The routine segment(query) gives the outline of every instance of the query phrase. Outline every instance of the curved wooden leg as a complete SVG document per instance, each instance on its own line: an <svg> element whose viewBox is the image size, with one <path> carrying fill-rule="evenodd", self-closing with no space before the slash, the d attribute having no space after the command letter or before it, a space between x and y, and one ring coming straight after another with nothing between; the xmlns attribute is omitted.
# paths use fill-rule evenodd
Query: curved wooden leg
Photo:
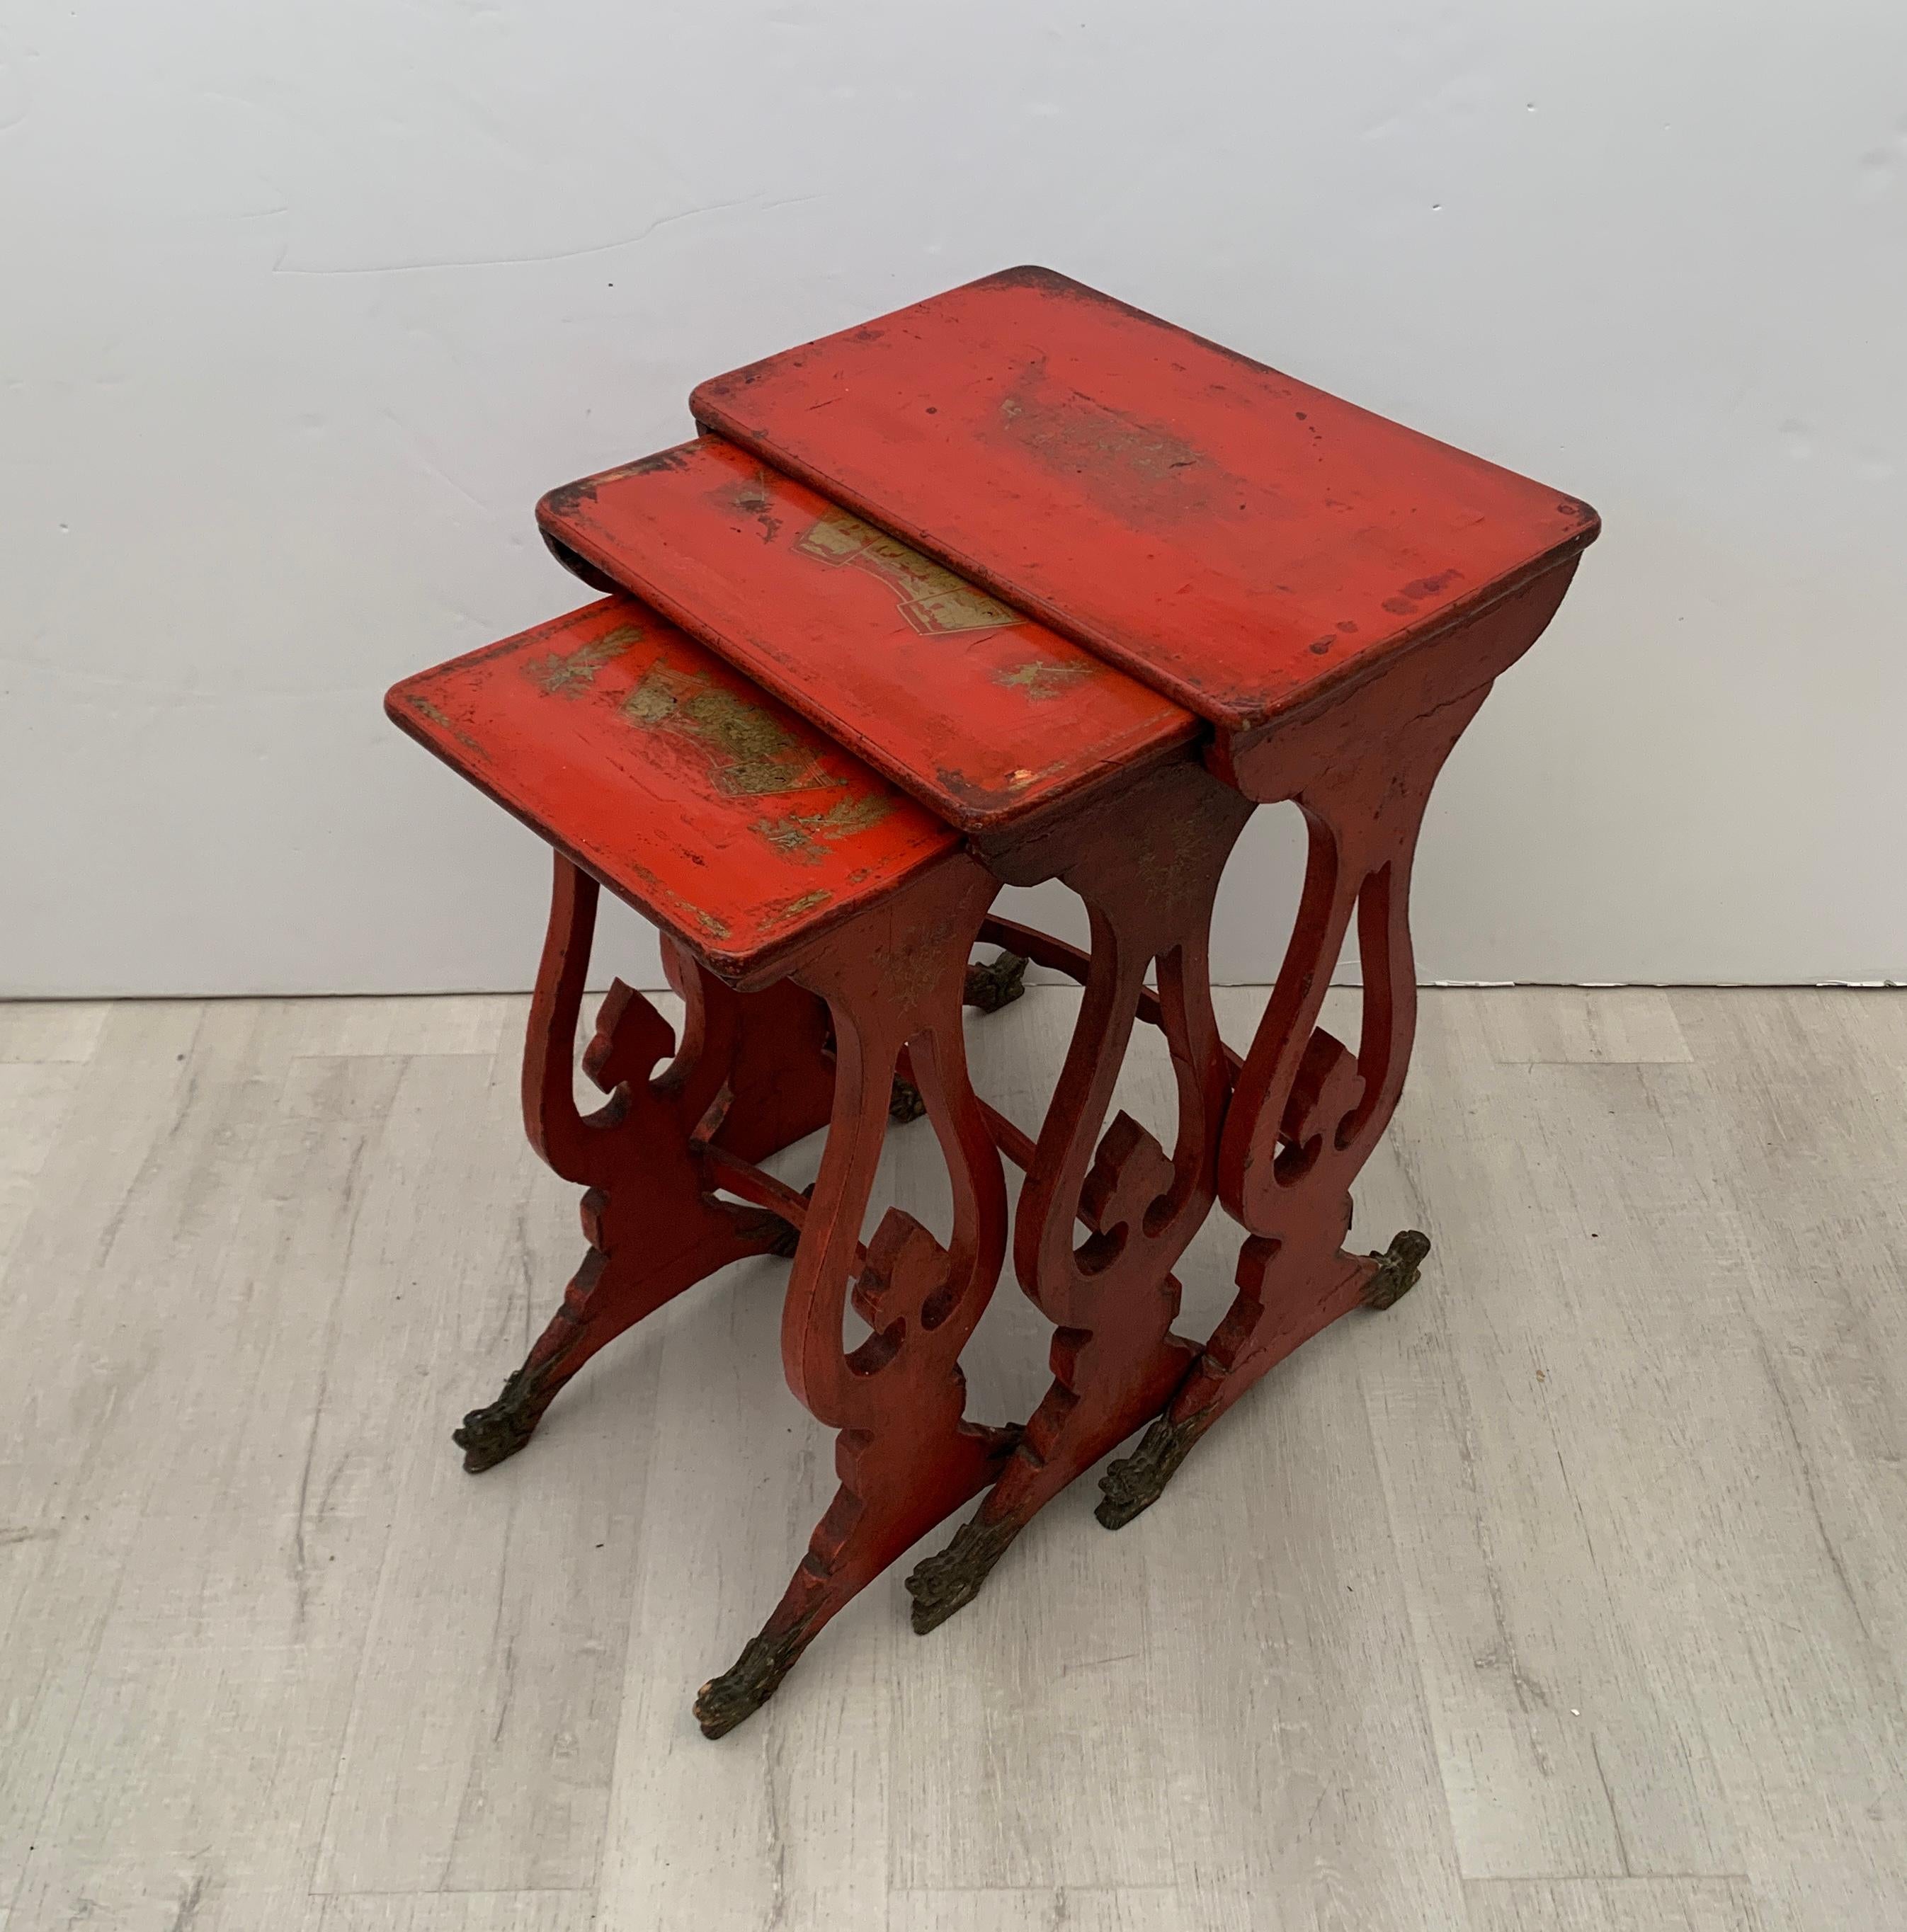
<svg viewBox="0 0 1907 1932"><path fill-rule="evenodd" d="M731 1669L701 1688L695 1711L706 1736L720 1737L765 1702L825 1622L905 1549L994 1479L1018 1432L968 1424L959 1355L993 1290L1005 1250L1007 1204L999 1156L966 1071L960 1010L969 950L996 886L965 855L943 862L872 915L833 934L794 975L827 998L833 1018L838 1064L834 1108L820 1172L807 1208L784 1315L782 1354L791 1388L818 1420L836 1429L839 1488L780 1602ZM945 1249L910 1216L890 1209L863 1252L858 1238L885 1133L893 1069L904 1048L948 1164L955 1202L951 1244ZM869 1334L851 1350L842 1340L849 1290Z"/></svg>
<svg viewBox="0 0 1907 1932"><path fill-rule="evenodd" d="M1093 941L1085 997L1066 1060L1030 1166L1015 1220L1015 1262L1023 1287L1054 1323L1051 1385L999 1481L945 1549L920 1564L907 1580L915 1631L925 1634L973 1600L1011 1541L1052 1496L1159 1411L1197 1360L1195 1347L1170 1332L1180 1294L1171 1270L1212 1205L1218 1136L1230 1076L1212 1010L1209 981L1209 931L1212 902L1227 859L1252 806L1195 765L1171 766L1126 797L1090 853L1061 874L1088 902ZM1101 1129L1142 999L1147 970L1158 962L1161 1020L1178 1075L1179 1124L1173 1155L1126 1114ZM1076 1220L1090 1232L1077 1246Z"/></svg>
<svg viewBox="0 0 1907 1932"><path fill-rule="evenodd" d="M986 1015L996 1012L1023 996L1028 958L1005 949L990 962L969 964L963 986L964 1005ZM923 1117L926 1110L921 1093L912 1078L907 1055L904 1049L893 1084L889 1106L889 1118L896 1124L908 1124Z"/></svg>
<svg viewBox="0 0 1907 1932"><path fill-rule="evenodd" d="M824 1043L826 1012L813 995L791 985L741 996L671 951L665 957L687 1011L680 1052L668 1024L645 998L617 980L605 998L583 1066L609 1098L605 1107L586 1116L575 1105L571 1060L595 923L596 883L558 855L551 916L528 1030L522 1084L526 1126L533 1145L557 1173L586 1187L581 1212L588 1250L554 1316L495 1402L469 1412L453 1435L470 1472L487 1470L523 1448L557 1391L598 1349L671 1298L734 1260L774 1250L791 1231L773 1213L718 1200L702 1153L712 1143L752 1161L813 1131L827 1120L833 1082Z"/></svg>
<svg viewBox="0 0 1907 1932"><path fill-rule="evenodd" d="M1323 760L1295 795L1307 819L1310 847L1304 895L1276 986L1235 1085L1218 1162L1220 1198L1250 1233L1239 1258L1236 1298L1170 1405L1133 1454L1113 1463L1102 1478L1099 1521L1121 1528L1155 1502L1200 1438L1245 1390L1312 1335L1356 1306L1388 1306L1412 1285L1430 1244L1416 1230L1399 1234L1386 1256L1354 1256L1341 1246L1351 1222L1350 1185L1388 1124L1403 1088L1414 1030L1416 994L1407 917L1410 866L1425 806L1446 755L1485 696L1487 686L1411 719L1362 754ZM1355 1054L1317 1022L1353 918L1357 919L1365 981L1359 1044Z"/></svg>

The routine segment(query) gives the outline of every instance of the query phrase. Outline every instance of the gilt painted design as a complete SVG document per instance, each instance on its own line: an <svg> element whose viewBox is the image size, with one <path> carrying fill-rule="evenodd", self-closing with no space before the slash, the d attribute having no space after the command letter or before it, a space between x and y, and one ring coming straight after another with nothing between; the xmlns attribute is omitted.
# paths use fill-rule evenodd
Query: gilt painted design
<svg viewBox="0 0 1907 1932"><path fill-rule="evenodd" d="M824 788L843 788L847 781L827 770L810 745L803 743L766 708L702 674L659 661L649 669L622 701L623 714L641 726L686 737L709 755L715 784L732 796L769 796Z"/></svg>
<svg viewBox="0 0 1907 1932"><path fill-rule="evenodd" d="M928 636L1006 628L1023 622L1019 613L922 554L842 509L830 507L796 542L793 548L800 554L829 566L859 567L878 577L899 593L898 610L911 628Z"/></svg>
<svg viewBox="0 0 1907 1932"><path fill-rule="evenodd" d="M592 688L600 670L632 645L641 641L644 634L642 627L632 624L619 625L598 638L583 643L567 652L552 652L525 664L526 672L548 695L578 696Z"/></svg>

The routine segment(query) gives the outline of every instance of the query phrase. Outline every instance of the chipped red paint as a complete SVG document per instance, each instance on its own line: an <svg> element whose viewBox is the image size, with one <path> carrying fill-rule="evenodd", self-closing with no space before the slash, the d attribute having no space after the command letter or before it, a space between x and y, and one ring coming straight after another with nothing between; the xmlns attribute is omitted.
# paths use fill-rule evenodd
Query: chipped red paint
<svg viewBox="0 0 1907 1932"><path fill-rule="evenodd" d="M614 598L403 681L386 700L392 719L731 980L761 977L816 930L866 908L958 845L950 830L653 611Z"/></svg>
<svg viewBox="0 0 1907 1932"><path fill-rule="evenodd" d="M730 1261L794 1247L782 1348L791 1388L836 1436L839 1490L763 1631L696 1701L704 1730L716 1737L760 1705L825 1622L896 1556L993 1481L1020 1432L969 1423L958 1356L996 1285L1008 1229L1001 1160L966 1074L960 1016L969 954L999 884L951 832L655 614L616 598L404 682L386 699L393 719L542 834L557 850L551 913L526 1043L522 1096L530 1141L556 1172L581 1184L587 1252L554 1318L494 1402L467 1414L456 1435L470 1469L485 1469L524 1447L560 1388L606 1342ZM682 1045L650 1003L618 980L604 1004L584 1067L610 1100L584 1116L573 1096L573 1045L593 940L599 878L665 928L664 959L687 1008ZM949 1245L893 1210L864 1249L860 1240L902 1056L945 1153L954 1202ZM826 1125L818 1178L805 1196L760 1170L759 1160ZM849 1298L872 1332L851 1348L842 1338Z"/></svg>
<svg viewBox="0 0 1907 1932"><path fill-rule="evenodd" d="M1080 1012L1059 1080L1047 1109L1016 1213L1014 1253L1020 1284L1054 1326L1052 1385L1028 1424L1025 1440L976 1514L943 1555L920 1564L908 1579L916 1630L929 1630L972 1599L1005 1550L1041 1507L1168 1402L1197 1358L1195 1346L1171 1331L1180 1293L1171 1271L1206 1220L1216 1193L1216 1162L1230 1076L1210 999L1209 924L1221 874L1252 807L1196 764L1170 765L1067 830L1072 853L1061 875L1087 902L1093 940ZM1146 1129L1122 1112L1106 1124L1115 1084L1155 970L1158 1014L1177 1073L1177 1132L1170 1155Z"/></svg>
<svg viewBox="0 0 1907 1932"><path fill-rule="evenodd" d="M558 854L551 910L526 1038L521 1085L523 1116L531 1145L556 1174L586 1189L581 1205L587 1250L556 1313L496 1402L468 1414L455 1433L467 1470L485 1470L523 1448L558 1392L596 1351L666 1302L734 1260L780 1250L789 1229L780 1214L716 1196L710 1163L716 1154L755 1162L824 1126L834 1091L826 1010L818 999L788 980L756 994L737 994L673 941L663 940L663 962L686 1006L680 1054L672 1029L648 1000L617 980L604 1001L581 1064L608 1104L587 1115L576 1106L575 1043L596 922L597 881Z"/></svg>
<svg viewBox="0 0 1907 1932"><path fill-rule="evenodd" d="M1377 1264L1344 1252L1350 1181L1391 1116L1407 1065L1415 1010L1407 920L1409 865L1426 798L1444 756L1497 676L1539 635L1599 523L1586 505L1362 410L1044 269L1003 274L701 386L691 400L698 422L927 552L1211 721L1206 763L1250 800L1294 800L1311 824L1311 861L1298 928L1227 1116L1218 1176L1227 1207L1251 1231L1237 1301L1163 1423L1180 1457L1218 1413L1290 1348L1370 1292ZM1047 1297L1063 1337L1047 1413L1068 1418L1066 1436L1050 1440L1041 1420L975 1520L910 1580L923 1628L966 1601L1034 1507L1143 1418L1173 1298L1156 1270L1143 1289ZM1085 800L1016 853L1017 880L1047 867L1077 884L1095 874L1094 971L1124 952L1155 884L1118 862L1143 846L1144 819L1130 792L1095 829ZM1355 1056L1316 1026L1317 1010L1355 916L1368 961L1365 1024ZM1092 1227L1126 1191L1106 1177L1076 1202L1038 1155L1020 1210L1057 1234L1077 1207ZM1101 1119L1071 1062L1047 1117L1053 1144L1090 1146ZM1163 1482L1158 1448L1108 1499L1108 1522L1128 1521ZM1084 1066L1118 1057L1124 1036L1116 1025L1084 1052ZM1137 1160L1114 1126L1101 1148Z"/></svg>
<svg viewBox="0 0 1907 1932"><path fill-rule="evenodd" d="M1351 1185L1398 1104L1415 1027L1408 882L1425 803L1446 757L1498 676L1542 634L1596 527L1593 512L1042 271L1017 270L704 386L696 411L750 448L709 436L551 492L539 515L557 554L590 583L634 590L398 686L392 716L557 848L556 893L526 1054L524 1100L532 1140L557 1172L583 1184L589 1252L555 1319L500 1397L458 1432L473 1468L520 1449L562 1382L602 1343L728 1259L793 1252L782 1339L790 1386L836 1437L839 1490L767 1624L696 1703L711 1736L757 1708L825 1622L898 1553L984 1489L975 1516L908 1579L920 1630L958 1610L1047 1500L1143 1426L1145 1439L1107 1471L1100 1520L1116 1528L1152 1504L1207 1428L1280 1359L1353 1306L1388 1307L1413 1282L1428 1243L1407 1231L1383 1257L1347 1250ZM1083 982L1074 1037L1036 1138L978 1101L966 1082L959 1014L969 946L981 933ZM1206 952L1216 882L1256 803L1294 802L1310 834L1306 886L1275 988L1248 1052L1227 1049L1212 1017ZM1020 1282L1053 1324L1051 1387L1024 1430L967 1422L958 1356L996 1280L1008 1238L1002 1154L1026 1168L1011 1240ZM584 1064L611 1102L580 1115L569 1072L599 878L657 921L688 1016L681 1048L652 1006L617 982ZM954 1183L950 1244L893 1211L860 1243L896 1072L925 1096ZM1216 1199L1246 1228L1232 1307L1203 1344L1176 1334L1175 1264ZM1172 1152L1125 1114L1105 1118L1135 1021L1162 1028L1178 1077ZM1089 954L986 915L999 883L1067 883L1090 913ZM1318 1025L1321 1001L1355 920L1365 977L1355 1048ZM804 1195L758 1163L826 1122L820 1176ZM764 457L797 469L839 501L777 473Z"/></svg>
<svg viewBox="0 0 1907 1932"><path fill-rule="evenodd" d="M1137 765L1195 735L1198 722L1176 705L727 443L706 438L671 453L679 461L629 466L551 494L539 508L539 522L552 545L646 598L963 831L984 835L1111 778L1125 782Z"/></svg>
<svg viewBox="0 0 1907 1932"><path fill-rule="evenodd" d="M1309 852L1301 902L1272 993L1236 1080L1220 1148L1217 1180L1224 1208L1248 1230L1237 1267L1237 1295L1167 1411L1136 1452L1107 1470L1100 1519L1116 1528L1148 1506L1200 1437L1243 1394L1311 1336L1358 1306L1388 1306L1401 1290L1395 1282L1381 1292L1386 1258L1349 1250L1353 1183L1381 1138L1401 1095L1413 1043L1417 991L1408 922L1411 868L1425 806L1446 759L1500 674L1533 644L1556 610L1576 566L1574 556L1305 718L1218 748L1215 760L1249 798L1295 802L1306 819ZM1354 921L1359 937L1362 1012L1355 1045L1346 1045L1318 1023L1323 1003ZM1413 1230L1392 1244L1397 1249L1429 1244Z"/></svg>
<svg viewBox="0 0 1907 1932"><path fill-rule="evenodd" d="M1043 268L1013 269L701 385L691 398L697 421L914 544L1221 726L1244 730L1308 703L1590 542L1599 526L1587 506L1365 410Z"/></svg>
<svg viewBox="0 0 1907 1932"><path fill-rule="evenodd" d="M932 868L807 957L794 976L827 1001L833 1024L836 1092L819 1172L804 1210L783 1313L782 1353L790 1388L821 1423L837 1430L836 1465L840 1485L777 1606L729 1670L701 1688L695 1711L705 1734L718 1737L759 1706L826 1622L909 1546L993 1481L1020 1432L968 1423L960 1355L994 1290L1005 1246L1008 1214L1001 1162L966 1073L960 1013L969 953L998 886L978 863L962 855ZM885 1137L894 1070L903 1048L947 1164L953 1195L952 1234L945 1249L911 1216L890 1208L863 1250L860 1240ZM849 1300L869 1333L851 1348L842 1338Z"/></svg>

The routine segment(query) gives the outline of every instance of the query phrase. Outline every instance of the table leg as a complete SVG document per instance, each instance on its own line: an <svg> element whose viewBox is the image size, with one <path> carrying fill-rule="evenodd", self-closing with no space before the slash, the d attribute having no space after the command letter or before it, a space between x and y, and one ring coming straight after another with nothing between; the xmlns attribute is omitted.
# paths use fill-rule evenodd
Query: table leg
<svg viewBox="0 0 1907 1932"><path fill-rule="evenodd" d="M966 1072L960 1012L968 956L996 884L964 854L941 864L872 914L831 934L793 974L828 1001L837 1056L833 1110L819 1172L805 1212L784 1315L782 1354L791 1388L818 1420L836 1429L839 1489L778 1606L730 1670L701 1688L695 1709L705 1735L720 1737L769 1698L821 1626L898 1555L993 1480L1019 1436L1017 1430L977 1427L964 1419L966 1386L958 1357L993 1290L1005 1250L1008 1210L999 1157ZM903 1048L950 1171L955 1210L949 1247L902 1211L890 1209L863 1252L859 1236L885 1134L893 1072ZM872 1332L855 1347L843 1344L842 1321L851 1287L854 1306Z"/></svg>
<svg viewBox="0 0 1907 1932"><path fill-rule="evenodd" d="M583 1065L608 1103L586 1116L575 1106L572 1072L574 1042L593 934L598 892L596 880L557 856L551 912L530 1019L522 1080L526 1129L536 1150L560 1176L587 1187L581 1211L588 1250L555 1316L495 1402L469 1413L454 1435L469 1471L484 1471L523 1448L557 1390L605 1344L680 1292L733 1261L787 1246L790 1226L770 1210L717 1199L701 1153L710 1142L755 1161L819 1128L829 1116L833 1084L824 1006L810 993L787 982L758 994L738 994L665 943L665 961L686 1008L680 1051L669 1024L645 998L617 980L605 1000Z"/></svg>
<svg viewBox="0 0 1907 1932"><path fill-rule="evenodd" d="M1387 1307L1414 1283L1429 1241L1416 1230L1400 1233L1384 1255L1354 1256L1341 1246L1351 1222L1350 1185L1386 1128L1402 1090L1414 1032L1416 990L1407 916L1410 868L1425 803L1445 758L1486 694L1487 686L1410 719L1351 754L1317 758L1294 795L1307 820L1310 851L1301 906L1272 998L1235 1084L1218 1162L1221 1199L1250 1233L1239 1261L1236 1298L1170 1405L1131 1454L1111 1464L1101 1480L1101 1522L1121 1528L1155 1502L1200 1438L1246 1389L1313 1334L1354 1306ZM1353 916L1357 921L1364 983L1359 1040L1355 1053L1316 1022Z"/></svg>
<svg viewBox="0 0 1907 1932"><path fill-rule="evenodd" d="M1159 1411L1197 1359L1195 1346L1171 1333L1181 1291L1170 1270L1210 1210L1229 1072L1211 1004L1208 948L1212 905L1227 859L1253 806L1195 764L1170 766L1130 793L1061 875L1088 903L1093 940L1086 992L1065 1063L1029 1166L1015 1222L1015 1264L1023 1288L1056 1326L1050 1356L1054 1380L996 1484L945 1549L920 1564L908 1579L914 1630L924 1634L972 1600L1007 1548L1045 1502ZM1153 962L1158 963L1159 1016L1177 1072L1179 1123L1173 1155L1125 1113L1101 1130ZM1077 1246L1076 1220L1091 1232Z"/></svg>
<svg viewBox="0 0 1907 1932"><path fill-rule="evenodd" d="M964 1005L984 1014L993 1014L1023 997L1027 958L1008 950L999 952L990 962L974 962L967 968L963 988ZM926 1107L919 1090L911 1080L906 1055L903 1051L893 1084L889 1108L890 1118L897 1124L908 1124L924 1116Z"/></svg>

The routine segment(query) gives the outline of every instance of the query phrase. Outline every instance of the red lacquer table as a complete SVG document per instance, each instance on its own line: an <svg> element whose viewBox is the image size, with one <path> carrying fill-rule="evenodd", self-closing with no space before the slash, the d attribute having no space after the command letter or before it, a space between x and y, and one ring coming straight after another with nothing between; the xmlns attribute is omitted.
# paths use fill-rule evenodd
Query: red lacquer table
<svg viewBox="0 0 1907 1932"><path fill-rule="evenodd" d="M677 1292L742 1254L793 1251L782 1342L791 1386L839 1436L840 1492L764 1628L697 1700L704 1730L719 1736L768 1696L823 1622L905 1547L984 1490L978 1513L908 1580L922 1631L966 1604L1045 1501L1142 1427L1144 1438L1102 1478L1101 1522L1116 1528L1152 1502L1203 1432L1275 1362L1353 1306L1387 1306L1412 1283L1428 1244L1407 1232L1382 1256L1347 1252L1350 1184L1395 1108L1413 1030L1408 877L1425 803L1445 758L1491 685L1548 623L1597 524L1588 508L1039 269L1006 273L704 385L693 396L698 440L551 493L538 512L551 548L612 601L398 686L392 716L557 848L557 892L525 1060L530 1138L560 1173L584 1184L590 1253L554 1322L498 1400L458 1432L473 1468L520 1448L560 1384L599 1346ZM1256 803L1290 800L1310 827L1305 891L1269 1006L1242 1057L1218 1039L1208 985L1209 921L1224 863ZM1027 957L1081 980L1086 998L1038 1136L1029 1137L971 1093L960 1011L1011 998ZM1054 1324L1051 1390L1024 1428L966 1421L957 1355L991 1292L1007 1244L1002 1153L1027 1173L1011 1234L1020 1283ZM681 1054L653 1007L618 983L584 1064L612 1098L590 1119L576 1114L568 1075L598 879L656 920L689 1015ZM953 1174L957 1218L949 1248L893 1210L863 1249L857 1238L889 1113L929 1112ZM1176 1334L1176 1264L1216 1199L1245 1228L1233 1306L1203 1343ZM1130 1117L1104 1118L1134 1024L1161 1026L1177 1069L1179 1120L1170 1153ZM1090 952L987 915L998 886L1061 878L1086 902ZM1365 986L1354 1049L1318 1027L1320 1005L1355 918ZM798 1194L758 1163L825 1122L829 1132L815 1186ZM981 938L1008 949L994 968L969 968ZM843 1342L849 1298L868 1332Z"/></svg>

